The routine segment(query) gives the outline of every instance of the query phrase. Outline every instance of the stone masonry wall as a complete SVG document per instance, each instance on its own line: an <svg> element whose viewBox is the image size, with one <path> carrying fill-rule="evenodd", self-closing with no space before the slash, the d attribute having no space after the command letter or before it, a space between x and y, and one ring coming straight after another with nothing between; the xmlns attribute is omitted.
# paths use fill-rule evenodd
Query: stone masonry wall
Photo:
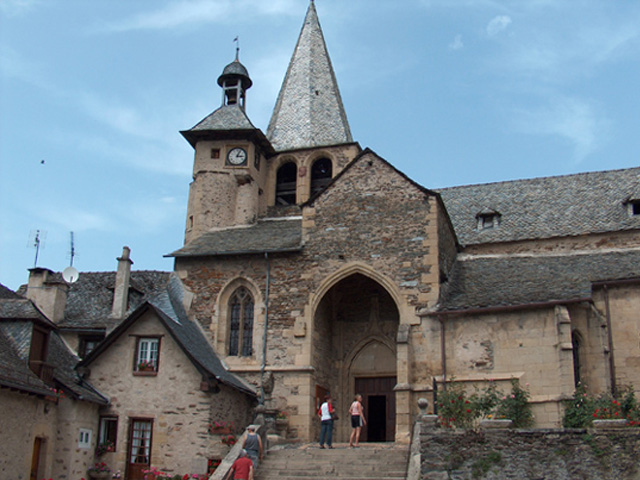
<svg viewBox="0 0 640 480"><path fill-rule="evenodd" d="M640 437L637 429L630 428L606 431L578 430L493 430L474 432L446 432L439 430L428 430L424 429L420 437L421 447L421 480L509 479L528 480L575 480L579 479L600 480L640 480Z"/></svg>

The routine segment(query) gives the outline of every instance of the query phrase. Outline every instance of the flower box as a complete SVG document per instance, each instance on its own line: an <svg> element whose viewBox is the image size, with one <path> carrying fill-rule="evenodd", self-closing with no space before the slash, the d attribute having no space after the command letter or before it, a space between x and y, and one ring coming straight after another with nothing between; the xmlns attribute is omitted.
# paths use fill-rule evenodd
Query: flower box
<svg viewBox="0 0 640 480"><path fill-rule="evenodd" d="M480 423L480 427L483 429L504 429L511 428L513 423L512 419L483 419Z"/></svg>
<svg viewBox="0 0 640 480"><path fill-rule="evenodd" d="M627 423L627 419L597 419L592 422L593 428L600 429L609 429L613 428L614 429L626 427Z"/></svg>

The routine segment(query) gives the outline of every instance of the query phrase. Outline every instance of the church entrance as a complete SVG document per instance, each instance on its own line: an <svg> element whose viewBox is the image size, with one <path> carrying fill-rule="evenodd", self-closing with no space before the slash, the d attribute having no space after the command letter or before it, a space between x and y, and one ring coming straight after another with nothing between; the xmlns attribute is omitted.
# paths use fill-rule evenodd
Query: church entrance
<svg viewBox="0 0 640 480"><path fill-rule="evenodd" d="M341 418L335 424L334 442L348 442L351 426L348 409L356 393L361 393L368 425L361 434L361 441L374 442L394 441L396 426L396 406L395 391L397 366L396 341L399 322L399 313L395 302L382 285L363 274L355 273L337 282L324 296L315 311L313 339L313 359L316 375L316 390L329 391Z"/></svg>
<svg viewBox="0 0 640 480"><path fill-rule="evenodd" d="M363 404L367 425L362 429L361 436L361 441L374 442L381 442L394 441L395 435L395 395L393 389L396 384L396 377L376 377L372 378L355 378L355 391L363 396Z"/></svg>

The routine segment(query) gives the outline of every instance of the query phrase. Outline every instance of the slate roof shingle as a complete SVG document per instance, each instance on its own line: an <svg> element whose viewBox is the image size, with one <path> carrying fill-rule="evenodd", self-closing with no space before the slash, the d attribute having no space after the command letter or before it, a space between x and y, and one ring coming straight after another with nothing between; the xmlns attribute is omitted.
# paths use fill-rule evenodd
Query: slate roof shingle
<svg viewBox="0 0 640 480"><path fill-rule="evenodd" d="M180 249L165 256L172 257L203 256L250 254L268 252L284 252L299 251L302 247L302 220L298 218L259 220L256 224L210 231L202 235Z"/></svg>
<svg viewBox="0 0 640 480"><path fill-rule="evenodd" d="M443 200L454 226L456 234L461 244L466 246L487 243L507 242L602 233L613 231L640 229L640 216L630 216L625 202L637 197L640 187L640 168L584 173L580 174L455 187L437 190ZM481 212L492 210L501 213L499 228L478 230L476 215Z"/></svg>
<svg viewBox="0 0 640 480"><path fill-rule="evenodd" d="M570 301L591 298L592 282L622 280L632 278L640 278L640 249L604 253L600 252L560 255L473 257L457 260L451 272L449 284L445 287L438 311L454 311L470 309L517 306L558 301Z"/></svg>

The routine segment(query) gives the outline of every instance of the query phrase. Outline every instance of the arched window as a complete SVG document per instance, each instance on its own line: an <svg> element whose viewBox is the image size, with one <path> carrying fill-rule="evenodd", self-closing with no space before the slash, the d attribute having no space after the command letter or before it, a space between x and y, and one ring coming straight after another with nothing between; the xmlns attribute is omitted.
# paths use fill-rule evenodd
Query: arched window
<svg viewBox="0 0 640 480"><path fill-rule="evenodd" d="M277 171L276 186L276 196L275 205L294 205L296 202L296 191L297 169L296 163L288 162L281 166Z"/></svg>
<svg viewBox="0 0 640 480"><path fill-rule="evenodd" d="M326 158L320 158L313 163L311 171L311 189L310 194L313 195L325 188L331 181L332 177L332 164L330 159Z"/></svg>
<svg viewBox="0 0 640 480"><path fill-rule="evenodd" d="M581 381L581 350L583 342L581 336L579 332L574 330L572 333L572 349L573 359L574 381L576 388Z"/></svg>
<svg viewBox="0 0 640 480"><path fill-rule="evenodd" d="M254 303L253 298L248 290L244 287L240 287L234 292L229 301L229 323L230 327L229 340L229 349L228 354L231 356L252 356L254 308Z"/></svg>

